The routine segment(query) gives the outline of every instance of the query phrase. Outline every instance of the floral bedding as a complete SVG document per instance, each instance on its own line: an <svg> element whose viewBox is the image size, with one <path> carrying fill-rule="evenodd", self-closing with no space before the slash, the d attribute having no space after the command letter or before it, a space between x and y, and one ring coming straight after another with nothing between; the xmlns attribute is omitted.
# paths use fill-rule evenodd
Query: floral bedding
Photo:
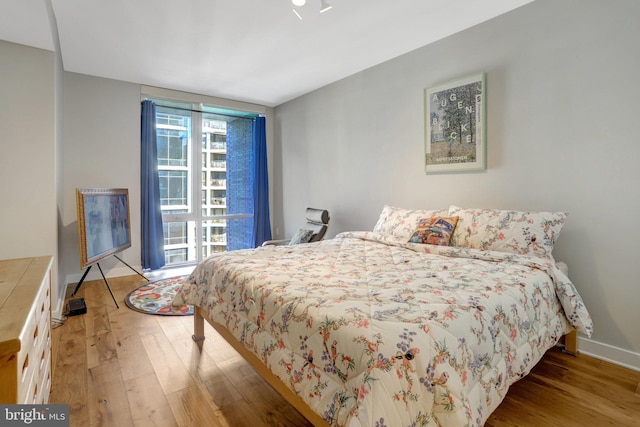
<svg viewBox="0 0 640 427"><path fill-rule="evenodd" d="M409 243L377 232L348 232L329 240L296 246L274 246L217 254L200 263L175 297L174 305L193 304L205 309L213 321L223 325L293 391L332 426L481 426L503 399L510 385L527 374L549 348L573 328L590 336L593 323L573 284L550 260L500 252Z"/></svg>

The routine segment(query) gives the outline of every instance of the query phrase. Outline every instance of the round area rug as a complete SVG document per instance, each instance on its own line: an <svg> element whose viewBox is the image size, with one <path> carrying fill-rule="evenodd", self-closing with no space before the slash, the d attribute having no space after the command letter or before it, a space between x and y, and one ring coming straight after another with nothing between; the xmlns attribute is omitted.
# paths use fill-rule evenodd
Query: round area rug
<svg viewBox="0 0 640 427"><path fill-rule="evenodd" d="M193 315L193 306L188 305L177 311L171 305L173 300L177 293L179 287L188 276L178 276L157 281L140 286L129 293L125 298L125 302L128 307L136 311L148 314L175 316Z"/></svg>

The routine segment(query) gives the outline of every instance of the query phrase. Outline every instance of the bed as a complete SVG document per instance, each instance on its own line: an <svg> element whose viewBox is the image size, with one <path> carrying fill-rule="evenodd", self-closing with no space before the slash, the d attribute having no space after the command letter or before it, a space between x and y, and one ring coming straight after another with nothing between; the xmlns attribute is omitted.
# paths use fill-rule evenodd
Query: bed
<svg viewBox="0 0 640 427"><path fill-rule="evenodd" d="M566 335L569 347L575 347L577 331L590 336L594 326L578 292L550 254L567 215L555 212L526 212L452 207L442 210L412 210L385 205L373 231L343 232L328 240L294 246L273 246L216 254L199 263L174 299L174 305L194 304L194 340L202 339L205 319L314 425L349 426L409 426L420 425L481 426L504 398L510 385L527 374L546 352Z"/></svg>

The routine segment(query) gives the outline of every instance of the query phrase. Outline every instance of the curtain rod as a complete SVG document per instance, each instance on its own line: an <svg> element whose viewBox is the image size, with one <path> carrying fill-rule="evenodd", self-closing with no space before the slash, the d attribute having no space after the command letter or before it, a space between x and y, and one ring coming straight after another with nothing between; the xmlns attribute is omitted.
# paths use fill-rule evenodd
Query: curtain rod
<svg viewBox="0 0 640 427"><path fill-rule="evenodd" d="M253 118L263 116L262 114L252 113L248 113L245 115L236 115L227 113L213 112L209 111L197 110L192 108L188 108L173 106L158 104L157 100L148 98L144 98L144 100L149 100L153 102L160 107L169 108L184 111L195 112L207 114L211 114L224 116L238 118Z"/></svg>

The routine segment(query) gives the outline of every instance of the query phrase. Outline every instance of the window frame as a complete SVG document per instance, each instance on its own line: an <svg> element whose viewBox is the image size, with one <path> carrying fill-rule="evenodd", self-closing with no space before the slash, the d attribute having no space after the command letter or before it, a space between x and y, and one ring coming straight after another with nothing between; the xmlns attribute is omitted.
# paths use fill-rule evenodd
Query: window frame
<svg viewBox="0 0 640 427"><path fill-rule="evenodd" d="M188 94L183 94L187 96L166 96L166 92L175 92L166 90L154 88L155 90L142 94L143 98L155 100L159 107L190 109L191 123L190 142L188 146L188 167L192 169L187 203L190 207L186 212L162 214L163 224L176 223L183 223L187 228L187 241L169 248L165 248L165 256L169 250L178 250L182 247L188 255L193 245L189 242L189 230L195 228L195 255L194 259L189 260L187 255L185 261L176 263L167 263L166 267L172 268L196 263L204 258L204 227L209 220L225 220L225 235L229 226L228 220L250 218L253 214L240 214L208 215L204 214L202 175L205 171L201 146L203 135L203 119L207 114L249 118L261 115L265 115L266 107L234 102L229 105L222 105L216 100L204 103L192 100ZM225 198L228 197L228 188L225 188ZM225 212L228 207L228 199L225 204ZM157 94L158 90L163 94ZM237 115L227 113L237 113ZM190 223L195 223L195 227Z"/></svg>

